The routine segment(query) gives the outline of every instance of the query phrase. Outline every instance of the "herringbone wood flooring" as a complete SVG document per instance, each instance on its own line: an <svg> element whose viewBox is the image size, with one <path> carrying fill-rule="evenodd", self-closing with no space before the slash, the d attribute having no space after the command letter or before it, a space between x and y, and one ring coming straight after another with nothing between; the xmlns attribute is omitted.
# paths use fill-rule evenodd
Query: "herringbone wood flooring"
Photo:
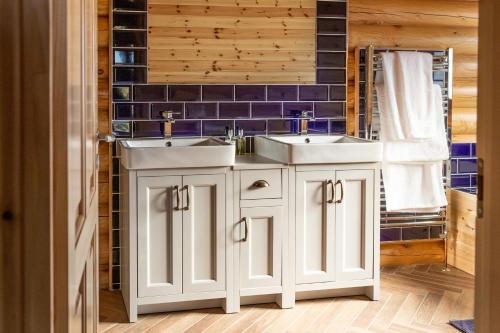
<svg viewBox="0 0 500 333"><path fill-rule="evenodd" d="M123 332L131 333L148 332L204 332L208 333L257 332L352 332L360 333L385 332L419 333L424 332L458 332L446 323L451 319L470 319L473 315L473 292L474 280L473 276L453 268L448 272L441 272L442 265L416 265L416 266L385 267L381 274L382 288L380 301L373 302L364 297L345 297L341 298L298 301L295 308L286 310L280 309L274 304L244 306L238 314L225 315L221 309L213 309L146 315L140 316L139 321L133 324L125 324L126 318L120 294L103 291L100 301L101 315L100 332L112 333Z"/></svg>

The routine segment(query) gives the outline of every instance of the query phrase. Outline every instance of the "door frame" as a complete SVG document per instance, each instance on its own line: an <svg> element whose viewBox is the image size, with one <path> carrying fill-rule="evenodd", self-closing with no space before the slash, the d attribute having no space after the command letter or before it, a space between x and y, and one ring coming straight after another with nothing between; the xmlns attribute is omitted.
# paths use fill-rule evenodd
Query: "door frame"
<svg viewBox="0 0 500 333"><path fill-rule="evenodd" d="M500 134L497 127L500 122L500 87L496 79L500 76L500 64L497 59L500 48L500 6L497 0L480 0L479 40L479 86L477 134L478 175L478 206L482 211L478 210L477 224L476 259L475 317L477 332L500 332L500 285L498 281L500 277L500 265L498 265L498 259L500 255L500 244L498 240L500 236L500 206L497 201L500 195ZM484 169L479 165L484 161Z"/></svg>

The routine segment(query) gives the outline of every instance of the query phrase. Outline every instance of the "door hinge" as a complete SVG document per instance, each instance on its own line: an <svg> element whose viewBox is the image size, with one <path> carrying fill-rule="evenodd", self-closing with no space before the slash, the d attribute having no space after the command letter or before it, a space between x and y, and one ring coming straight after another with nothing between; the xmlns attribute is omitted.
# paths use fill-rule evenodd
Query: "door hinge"
<svg viewBox="0 0 500 333"><path fill-rule="evenodd" d="M477 163L478 174L477 177L477 218L482 218L484 213L484 161L482 158L478 158Z"/></svg>

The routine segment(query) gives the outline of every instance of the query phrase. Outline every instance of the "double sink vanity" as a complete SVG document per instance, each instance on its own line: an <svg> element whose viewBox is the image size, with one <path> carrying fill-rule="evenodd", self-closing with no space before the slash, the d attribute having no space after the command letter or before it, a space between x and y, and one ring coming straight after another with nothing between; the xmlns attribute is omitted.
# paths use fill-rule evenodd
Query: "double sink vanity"
<svg viewBox="0 0 500 333"><path fill-rule="evenodd" d="M227 313L239 312L240 304L277 302L281 308L292 308L296 300L351 295L366 295L375 301L379 296L379 196L381 144L345 136L279 136L281 137L255 137L255 155L235 156L235 146L214 138L176 139L125 140L120 142L121 167L121 224L122 292L130 321L137 321L137 314L222 306Z"/></svg>

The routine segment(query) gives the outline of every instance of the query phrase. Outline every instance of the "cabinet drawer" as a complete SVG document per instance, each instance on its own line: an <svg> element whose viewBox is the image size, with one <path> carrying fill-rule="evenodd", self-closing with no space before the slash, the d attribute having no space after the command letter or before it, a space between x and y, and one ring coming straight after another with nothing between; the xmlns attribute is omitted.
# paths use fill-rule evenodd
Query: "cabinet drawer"
<svg viewBox="0 0 500 333"><path fill-rule="evenodd" d="M242 200L267 199L282 198L282 169L272 169L270 170L251 170L241 171L241 191L240 196Z"/></svg>

